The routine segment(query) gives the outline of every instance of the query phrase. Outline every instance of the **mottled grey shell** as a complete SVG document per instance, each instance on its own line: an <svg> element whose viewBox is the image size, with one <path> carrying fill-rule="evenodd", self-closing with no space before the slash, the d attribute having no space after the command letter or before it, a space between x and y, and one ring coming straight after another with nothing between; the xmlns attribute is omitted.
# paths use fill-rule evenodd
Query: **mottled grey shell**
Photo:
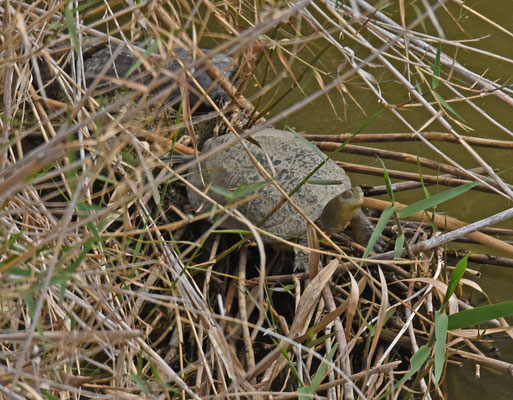
<svg viewBox="0 0 513 400"><path fill-rule="evenodd" d="M265 129L251 136L260 144L261 148L245 140L245 143L249 150L274 179L279 183L286 193L290 193L310 172L326 159L326 155L305 139L301 138L290 132L272 129ZM236 189L242 185L265 181L258 171L241 145L233 144L209 157L201 163L201 173L206 186L211 185L228 189ZM327 203L340 193L351 188L351 183L343 169L329 159L313 176L310 180L329 180L332 184L305 183L292 197L293 201L314 221L318 219ZM286 238L301 235L306 231L306 221L288 201L280 207L261 227L266 230ZM253 223L257 224L281 200L282 195L273 184L269 183L257 190L259 197L240 206L238 210ZM230 134L206 141L202 153L222 145L234 138ZM190 171L188 181L200 190L204 190L199 171L196 167ZM189 201L194 209L198 210L204 202L204 199L188 188ZM207 194L221 204L226 204L226 198L211 191ZM244 225L231 219L225 226L247 229ZM207 204L203 211L208 211L211 207Z"/></svg>
<svg viewBox="0 0 513 400"><path fill-rule="evenodd" d="M213 101L217 102L228 96L219 84L214 84L213 80L206 72L204 66L199 65L193 68L194 60L190 53L183 49L178 48L173 51L173 56L161 65L167 72L168 76L160 72L158 80L166 82L151 93L157 94L172 85L177 87L168 95L167 103L174 106L181 98L180 88L175 81L169 78L169 72L176 73L181 70L181 63L183 63L201 87L208 92L209 96ZM97 51L84 61L85 76L89 86L109 63L110 67L105 72L105 76L124 79L137 63L138 59L132 51L124 46L120 51L116 45L109 45L105 48ZM232 79L236 71L236 64L234 59L224 53L211 56L210 60L228 79ZM147 73L142 63L129 79L133 79L138 73L142 73L141 79L136 79L140 83L148 85L153 83L154 77ZM190 89L189 96L190 105L194 105L201 97L199 91L193 82L189 80L188 84ZM97 87L110 87L115 86L112 82L105 81ZM203 106L211 107L209 103L203 98ZM211 50L202 50L207 56ZM142 47L142 43L134 42L137 46ZM110 62L115 54L117 58Z"/></svg>

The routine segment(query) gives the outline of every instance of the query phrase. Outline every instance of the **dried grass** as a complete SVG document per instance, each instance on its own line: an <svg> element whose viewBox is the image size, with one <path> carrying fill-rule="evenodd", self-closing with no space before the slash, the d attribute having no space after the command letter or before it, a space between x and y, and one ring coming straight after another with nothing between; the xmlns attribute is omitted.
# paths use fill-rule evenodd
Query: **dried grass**
<svg viewBox="0 0 513 400"><path fill-rule="evenodd" d="M512 106L511 89L503 82L487 78L491 73L467 69L448 54L463 52L509 64L513 60L474 47L474 42L443 38L444 21L449 19L461 30L457 15L470 12L509 38L512 33L459 2L440 2L406 24L405 9L399 9L399 24L361 0L344 3L331 1L261 2L212 1L140 2L127 1L82 3L60 1L4 2L0 7L3 24L0 46L2 146L0 150L1 318L0 397L11 398L294 398L301 387L305 398L377 399L385 393L397 399L404 387L392 387L409 368L408 359L433 336L434 314L446 290L450 272L441 245L469 232L429 239L431 224L404 224L410 246L405 258L388 261L376 254L363 263L358 245L349 248L326 237L329 245L313 247L311 265L323 264L317 272L291 274L289 255L264 247L260 236L269 234L248 223L251 233L240 240L199 222L213 216L210 211L192 218L183 195L187 171L195 161L180 166L164 162L162 157L172 154L200 155L196 144L215 126L244 138L262 127L275 124L324 96L336 116L347 113L336 104L356 103L362 86L405 126L409 139L417 140L444 161L423 159L424 166L451 174L451 186L479 180L479 188L513 200L512 187L481 156L475 146L511 147L511 140L469 139L470 128L451 109L465 105L495 126L504 136L513 135L506 122L480 106L495 99ZM83 52L108 40L116 55L126 44L155 79L151 85L133 76L112 80L125 90L101 89L101 76L86 85ZM231 101L220 106L207 96L212 112L199 114L190 99L205 92L191 81L191 67L203 69L230 94ZM511 365L461 350L484 332L454 332L448 338L449 358L479 363L502 371ZM425 398L442 396L430 364L406 386L423 392ZM224 51L239 61L236 88L208 59ZM187 50L195 60L161 78L162 66L178 47ZM467 152L480 169L464 169L437 141L458 143L458 152ZM323 54L328 49L344 60L336 74L325 65ZM181 90L179 113L163 106L172 90ZM461 289L449 304L452 312L469 306ZM149 56L138 43L146 38L156 38L155 54ZM234 206L217 205L217 211L245 220ZM291 91L302 91L304 97L285 109L284 103ZM486 333L504 332L510 327L499 318ZM375 155L377 150L347 146L343 151ZM437 42L442 44L441 73L436 74ZM393 80L392 94L381 91L382 81ZM435 25L436 37L424 32L423 23ZM317 84L315 92L302 89L308 78ZM506 251L512 246L495 238L498 249ZM442 134L425 134L435 122ZM396 159L419 161L417 156L395 155ZM467 280L461 282L477 291L480 286ZM160 92L162 78L173 83ZM437 177L426 177L426 182L436 184ZM411 108L425 118L411 117ZM199 48L214 48L207 56ZM499 215L510 218L511 209Z"/></svg>

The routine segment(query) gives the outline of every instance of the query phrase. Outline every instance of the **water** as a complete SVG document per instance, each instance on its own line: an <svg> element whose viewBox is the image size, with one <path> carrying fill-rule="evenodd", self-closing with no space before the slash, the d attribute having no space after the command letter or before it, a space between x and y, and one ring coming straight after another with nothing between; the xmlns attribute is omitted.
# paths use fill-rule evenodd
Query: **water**
<svg viewBox="0 0 513 400"><path fill-rule="evenodd" d="M359 80L346 83L358 103L359 107L346 95L345 102L336 90L330 91L330 102L325 96L310 104L307 108L281 121L277 128L291 127L307 133L336 134L356 131L382 107ZM461 368L449 366L446 385L450 399L513 399L513 378L482 368L480 380L475 377L475 367L469 364ZM447 6L453 12L464 32L445 15L440 17L448 39L459 40L482 37L481 42L469 42L468 45L513 58L513 38L470 14L460 13L459 8L452 3ZM469 222L477 221L513 206L512 200L493 194L473 191L440 206L438 210L447 212L453 217ZM483 276L477 281L494 302L513 300L513 270L487 265L470 265L468 267L480 270ZM513 69L511 64L460 50L456 53L458 61L467 68L490 79L507 82ZM451 122L460 134L486 138L513 140L510 136L501 131L472 109L464 104L451 103L467 126L473 130L467 132ZM469 5L508 30L513 31L513 22L510 11L513 4L511 0L476 2ZM501 177L505 182L513 183L513 165L510 151L475 147L482 158L499 171ZM494 96L477 98L474 102L507 127L513 128L513 113L508 105ZM364 133L408 132L400 121L387 110L372 124L365 129ZM389 74L373 70L375 76L380 77L380 87L388 101L399 103L407 101L404 89L400 89ZM444 162L439 156L419 143L382 143L371 146L398 151L402 151ZM466 168L479 166L474 160L460 145L436 142L436 146L446 154ZM320 66L335 74L343 59L337 51L331 49L322 57ZM422 108L400 111L414 127L419 127L429 118ZM502 340L494 343L500 350L502 360L513 363L513 341ZM304 98L304 94L296 89L269 115L273 115ZM396 198L399 202L408 203L424 198L421 189L398 194ZM369 166L381 167L379 160L342 154L341 159L351 162L361 162ZM383 178L351 174L352 181L357 184L383 184ZM417 166L385 160L387 168L418 172ZM319 88L316 80L312 76L300 83L305 93L311 93ZM449 56L456 54L454 47L446 45L442 48ZM513 229L513 221L509 220L495 226ZM439 125L433 124L428 130L446 132ZM433 186L428 189L433 194L446 188ZM496 254L494 250L478 247L479 252ZM296 63L295 70L298 75L303 71L303 67ZM290 84L292 80L283 80L282 91ZM451 98L451 93L440 88L442 95ZM436 175L437 171L423 169L423 173ZM435 32L428 22L425 28L431 33ZM318 49L322 48L322 44L312 44ZM413 9L409 7L408 12L413 14ZM332 80L326 77L325 83Z"/></svg>

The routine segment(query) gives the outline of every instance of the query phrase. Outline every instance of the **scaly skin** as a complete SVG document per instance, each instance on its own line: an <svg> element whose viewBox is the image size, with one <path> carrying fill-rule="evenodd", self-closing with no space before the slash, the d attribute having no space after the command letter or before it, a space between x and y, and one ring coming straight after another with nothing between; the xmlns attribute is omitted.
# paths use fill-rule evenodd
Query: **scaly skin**
<svg viewBox="0 0 513 400"><path fill-rule="evenodd" d="M320 228L324 230L327 234L331 235L338 232L342 232L357 213L362 205L364 196L362 190L358 185L352 188L343 192L331 200L325 207L317 222Z"/></svg>

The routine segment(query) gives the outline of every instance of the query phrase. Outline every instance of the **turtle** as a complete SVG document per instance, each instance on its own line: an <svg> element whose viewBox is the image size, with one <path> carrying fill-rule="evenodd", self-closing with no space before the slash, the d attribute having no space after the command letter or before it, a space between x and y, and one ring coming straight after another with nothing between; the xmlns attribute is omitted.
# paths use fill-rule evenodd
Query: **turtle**
<svg viewBox="0 0 513 400"><path fill-rule="evenodd" d="M181 89L174 79L182 68L182 64L187 68L196 81L214 102L218 103L228 96L222 87L213 81L206 71L205 67L197 64L189 52L181 48L176 48L170 58L162 62L158 67L167 73L159 73L156 77L147 71L142 64L135 70L139 60L135 54L125 46L118 50L113 44L93 53L84 63L86 81L89 85L103 71L104 67L110 63L109 67L105 73L106 77L111 78L124 79L131 73L130 77L134 76L137 82L149 85L154 81L158 83L156 88L152 92L153 96L173 86L165 102L172 107L178 108L181 97ZM204 54L210 58L210 62L230 80L234 77L236 70L236 61L225 53L220 53L210 56L212 51L203 49ZM202 110L210 109L210 105L188 77L189 99L191 106L199 102ZM105 87L112 86L111 82L105 81L99 85ZM136 42L135 45L142 47L142 43Z"/></svg>
<svg viewBox="0 0 513 400"><path fill-rule="evenodd" d="M254 143L244 140L249 151L283 189L287 193L291 193L314 169L323 164L313 175L292 194L291 198L298 207L325 232L330 235L344 230L350 222L357 241L366 245L374 227L360 208L363 202L363 193L359 186L353 186L345 171L312 144L302 137L289 131L267 128L251 135ZM259 187L250 194L253 198L238 207L242 214L254 224L275 235L287 239L304 238L307 226L306 219L287 201L271 215L268 215L283 196L273 183L266 182L241 144L236 142L226 146L227 142L232 141L234 136L226 135L207 140L203 147L203 154L223 146L222 150L215 152L189 171L187 179L191 185L203 191L210 187L215 190L209 190L208 195L220 204L226 203L225 191L216 188L235 190L244 187ZM188 199L193 209L200 211L206 200L188 185L187 191ZM233 218L229 218L223 223L223 227L244 229L244 224ZM266 235L261 238L267 243L273 244L276 240Z"/></svg>
<svg viewBox="0 0 513 400"><path fill-rule="evenodd" d="M139 57L124 43L119 44L108 42L92 37L83 37L81 42L84 65L84 71L87 87L102 73L105 78L100 81L96 89L116 89L119 81L125 79L134 81L139 84L148 85L155 83L155 88L150 94L155 95L169 88L165 104L177 109L180 104L181 94L180 85L176 84L175 78L179 75L183 65L214 102L219 103L227 98L227 94L221 86L213 81L203 65L199 64L200 60L195 60L189 51L182 48L175 48L167 60L156 60L150 57L158 52L154 49L152 53L146 43L136 42L131 44L140 50L138 54L143 54ZM40 57L37 63L43 85L47 94L51 97L59 98L62 94L60 86L56 80L55 69L48 64L44 58ZM236 61L225 52L212 53L214 50L202 49L203 53L209 58L210 62L230 80L234 78L237 68ZM60 69L69 74L71 71L70 42L58 41L56 45L48 45L54 58L60 61ZM188 76L187 83L189 90L189 100L191 107L200 102L199 108L203 111L211 111L211 105L202 95L198 89ZM152 65L151 69L144 68L148 63ZM140 63L140 58L144 59L146 63ZM104 71L105 66L109 67Z"/></svg>

